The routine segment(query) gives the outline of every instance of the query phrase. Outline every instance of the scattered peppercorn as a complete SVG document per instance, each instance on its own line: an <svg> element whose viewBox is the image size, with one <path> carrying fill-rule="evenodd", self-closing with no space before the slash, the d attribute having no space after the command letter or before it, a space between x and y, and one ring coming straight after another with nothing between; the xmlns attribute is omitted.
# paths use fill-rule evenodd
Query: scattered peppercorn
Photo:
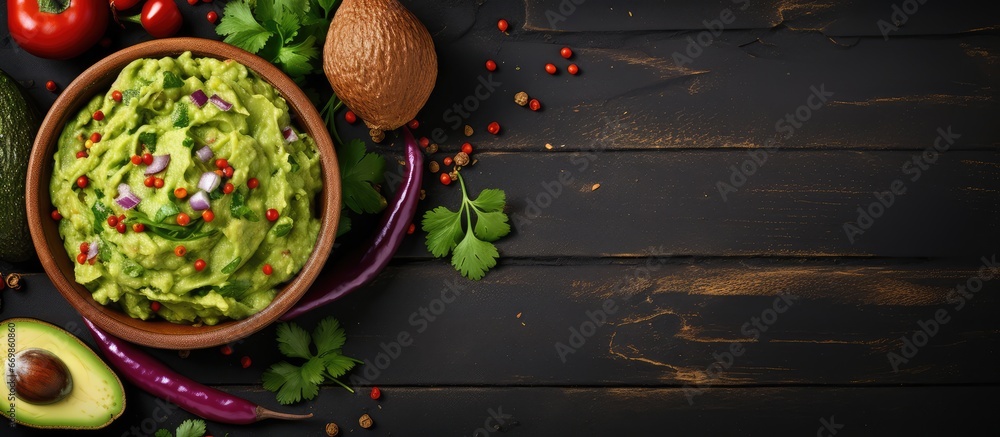
<svg viewBox="0 0 1000 437"><path fill-rule="evenodd" d="M331 422L325 425L325 431L328 437L335 437L339 435L339 426L335 423Z"/></svg>
<svg viewBox="0 0 1000 437"><path fill-rule="evenodd" d="M419 200L424 200L426 197L426 190L422 189L420 191Z"/></svg>
<svg viewBox="0 0 1000 437"><path fill-rule="evenodd" d="M262 268L262 272L266 275L271 275L273 272L273 267L269 264L264 264L264 266Z"/></svg>
<svg viewBox="0 0 1000 437"><path fill-rule="evenodd" d="M486 69L491 72L496 70L497 66L496 62L492 60L487 60L485 64Z"/></svg>
<svg viewBox="0 0 1000 437"><path fill-rule="evenodd" d="M471 144L467 142L462 145L461 150L463 152L466 154L470 154L473 153L473 148ZM461 164L459 165L463 165L465 164Z"/></svg>
<svg viewBox="0 0 1000 437"><path fill-rule="evenodd" d="M89 179L84 175L85 176L81 176L77 179L76 184L79 188L85 188L87 187L89 183Z"/></svg>
<svg viewBox="0 0 1000 437"><path fill-rule="evenodd" d="M464 135L468 137L473 135L475 133L474 132L473 128L469 125L465 125L464 130Z"/></svg>
<svg viewBox="0 0 1000 437"><path fill-rule="evenodd" d="M426 149L426 150L428 154L432 154L436 153L439 149L439 146L435 143L431 143Z"/></svg>
<svg viewBox="0 0 1000 437"><path fill-rule="evenodd" d="M555 75L558 71L557 67L553 64L549 63L544 66L546 72L551 75Z"/></svg>
<svg viewBox="0 0 1000 437"><path fill-rule="evenodd" d="M451 157L445 157L443 160L444 165L447 166L452 166L453 164L453 158Z"/></svg>
<svg viewBox="0 0 1000 437"><path fill-rule="evenodd" d="M178 199L182 199L186 197L187 197L188 192L187 191L184 187L179 187L174 190L174 196Z"/></svg>
<svg viewBox="0 0 1000 437"><path fill-rule="evenodd" d="M436 173L440 170L440 166L437 162L432 160L428 164L428 170L432 173Z"/></svg>
<svg viewBox="0 0 1000 437"><path fill-rule="evenodd" d="M179 358L184 359L188 358L190 355L191 351L189 350L179 350L178 353ZM196 1L198 0L194 0Z"/></svg>
<svg viewBox="0 0 1000 437"><path fill-rule="evenodd" d="M193 6L199 3L199 0L187 0L188 4Z"/></svg>
<svg viewBox="0 0 1000 437"><path fill-rule="evenodd" d="M187 214L183 212L177 214L176 219L177 224L181 226L185 226L189 224L190 222L190 216Z"/></svg>
<svg viewBox="0 0 1000 437"><path fill-rule="evenodd" d="M519 105L520 106L525 106L528 102L529 98L527 93L522 91L515 94L514 99L515 103Z"/></svg>
<svg viewBox="0 0 1000 437"><path fill-rule="evenodd" d="M187 253L186 250L185 246L181 245L177 245L174 250L174 254L178 257L182 257Z"/></svg>
<svg viewBox="0 0 1000 437"><path fill-rule="evenodd" d="M270 209L269 209L265 212L265 216L267 220L272 222L276 221L279 217L279 213L276 209L272 208Z"/></svg>
<svg viewBox="0 0 1000 437"><path fill-rule="evenodd" d="M349 110L345 112L344 118L346 122L350 124L354 124L357 120L356 114L353 111Z"/></svg>
<svg viewBox="0 0 1000 437"><path fill-rule="evenodd" d="M62 217L61 213L57 210L53 210L50 215L50 216L54 221L58 221L62 219Z"/></svg>
<svg viewBox="0 0 1000 437"><path fill-rule="evenodd" d="M57 91L57 86L55 82L51 80L50 80L46 82L45 87L48 91L53 92Z"/></svg>
<svg viewBox="0 0 1000 437"><path fill-rule="evenodd" d="M538 99L532 99L529 103L529 108L533 111L537 111L541 109L541 105Z"/></svg>
<svg viewBox="0 0 1000 437"><path fill-rule="evenodd" d="M563 47L560 51L560 55L564 58L566 59L570 59L573 55L573 54L572 50L568 47Z"/></svg>
<svg viewBox="0 0 1000 437"><path fill-rule="evenodd" d="M371 399L376 400L380 398L381 394L380 389L377 387L372 387L370 394ZM413 226L411 223L411 228L412 230Z"/></svg>
<svg viewBox="0 0 1000 437"><path fill-rule="evenodd" d="M243 356L240 361L242 368L246 369L250 367L252 365L252 361L250 357L248 356Z"/></svg>
<svg viewBox="0 0 1000 437"><path fill-rule="evenodd" d="M579 71L579 67L575 64L570 64L567 68L567 72L572 75L576 75Z"/></svg>
<svg viewBox="0 0 1000 437"><path fill-rule="evenodd" d="M118 90L114 90L111 94L111 98L116 102L121 102L123 97L122 93Z"/></svg>
<svg viewBox="0 0 1000 437"><path fill-rule="evenodd" d="M415 232L416 228L415 224L411 223L408 228L407 230L407 234L412 234Z"/></svg>
<svg viewBox="0 0 1000 437"><path fill-rule="evenodd" d="M371 138L372 138L373 142L379 143L384 140L385 136L383 131L375 128L371 128L369 133Z"/></svg>
<svg viewBox="0 0 1000 437"><path fill-rule="evenodd" d="M16 273L11 273L6 276L4 282L7 287L15 291L20 290L22 286L21 281L22 283L22 278L20 274Z"/></svg>
<svg viewBox="0 0 1000 437"><path fill-rule="evenodd" d="M154 312L158 312L161 308L161 304L159 302L153 301L150 305L150 309Z"/></svg>
<svg viewBox="0 0 1000 437"><path fill-rule="evenodd" d="M420 137L418 141L419 145L424 148L427 148L430 144L430 140L426 137Z"/></svg>
<svg viewBox="0 0 1000 437"><path fill-rule="evenodd" d="M500 124L495 121L488 124L487 131L490 133L494 135L498 135L500 131Z"/></svg>
<svg viewBox="0 0 1000 437"><path fill-rule="evenodd" d="M439 178L440 182L445 185L449 185L452 181L452 179L448 173L441 173L440 177Z"/></svg>
<svg viewBox="0 0 1000 437"><path fill-rule="evenodd" d="M199 259L194 262L194 267L196 271L202 271L207 265L207 264L204 260L200 259Z"/></svg>
<svg viewBox="0 0 1000 437"><path fill-rule="evenodd" d="M371 417L367 414L363 414L359 419L359 425L363 428L368 429L372 427L373 425L373 421Z"/></svg>
<svg viewBox="0 0 1000 437"><path fill-rule="evenodd" d="M454 163L459 166L465 166L469 164L470 160L468 153L463 151L456 154L454 158Z"/></svg>
<svg viewBox="0 0 1000 437"><path fill-rule="evenodd" d="M207 21L213 24L217 23L218 17L218 13L214 11L209 11L206 15L206 17Z"/></svg>
<svg viewBox="0 0 1000 437"><path fill-rule="evenodd" d="M227 356L232 354L233 352L233 348L229 345L225 345L220 348L220 351L222 354Z"/></svg>
<svg viewBox="0 0 1000 437"><path fill-rule="evenodd" d="M140 223L134 223L132 226L132 230L137 233L143 233L145 228L144 224Z"/></svg>
<svg viewBox="0 0 1000 437"><path fill-rule="evenodd" d="M95 111L92 117L95 121L100 121L104 120L105 116L103 112L104 111L98 110L96 111Z"/></svg>
<svg viewBox="0 0 1000 437"><path fill-rule="evenodd" d="M417 129L419 126L419 121L415 119L414 119L407 123L407 125L408 127L413 130Z"/></svg>

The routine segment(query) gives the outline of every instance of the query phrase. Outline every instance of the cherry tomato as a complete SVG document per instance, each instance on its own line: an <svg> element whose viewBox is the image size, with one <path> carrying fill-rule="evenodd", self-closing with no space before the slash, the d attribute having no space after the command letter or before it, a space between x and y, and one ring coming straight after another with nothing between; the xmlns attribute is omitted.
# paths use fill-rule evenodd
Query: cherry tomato
<svg viewBox="0 0 1000 437"><path fill-rule="evenodd" d="M226 345L220 348L220 352L224 355L231 355L233 352L232 346Z"/></svg>
<svg viewBox="0 0 1000 437"><path fill-rule="evenodd" d="M220 158L215 161L215 166L219 169L224 169L228 166L228 162L225 158Z"/></svg>
<svg viewBox="0 0 1000 437"><path fill-rule="evenodd" d="M163 187L165 183L165 181L161 178L155 178L154 183L154 187L158 189Z"/></svg>
<svg viewBox="0 0 1000 437"><path fill-rule="evenodd" d="M509 26L509 23L504 19L499 19L497 25L498 29L502 32L506 32Z"/></svg>
<svg viewBox="0 0 1000 437"><path fill-rule="evenodd" d="M89 184L89 179L85 176L81 176L76 180L76 185L80 188L86 188Z"/></svg>
<svg viewBox="0 0 1000 437"><path fill-rule="evenodd" d="M256 189L259 185L259 180L256 178L250 178L247 182L247 184L248 188L252 189Z"/></svg>
<svg viewBox="0 0 1000 437"><path fill-rule="evenodd" d="M490 122L487 128L487 131L492 134L495 135L499 134L500 130L500 126L499 123L495 122Z"/></svg>
<svg viewBox="0 0 1000 437"><path fill-rule="evenodd" d="M108 226L113 228L116 227L119 221L117 216L112 216L107 217L107 222Z"/></svg>
<svg viewBox="0 0 1000 437"><path fill-rule="evenodd" d="M471 144L469 143L464 143L461 148L461 151L467 154L472 154L473 152L473 148Z"/></svg>
<svg viewBox="0 0 1000 437"><path fill-rule="evenodd" d="M139 0L110 0L110 4L118 11L123 11L131 8L135 6L139 3Z"/></svg>
<svg viewBox="0 0 1000 437"><path fill-rule="evenodd" d="M94 143L97 143L101 141L102 137L100 133L96 132L95 132L90 136L90 140Z"/></svg>
<svg viewBox="0 0 1000 437"><path fill-rule="evenodd" d="M142 159L143 163L146 165L151 165L153 161L153 156L149 153L148 152L143 154Z"/></svg>
<svg viewBox="0 0 1000 437"><path fill-rule="evenodd" d="M123 94L118 90L114 90L111 95L112 99L116 102L121 102L123 98Z"/></svg>
<svg viewBox="0 0 1000 437"><path fill-rule="evenodd" d="M533 111L537 111L541 109L541 105L538 99L532 99L529 103L529 108Z"/></svg>
<svg viewBox="0 0 1000 437"><path fill-rule="evenodd" d="M178 257L183 257L187 252L185 246L181 245L177 245L174 250L174 254Z"/></svg>
<svg viewBox="0 0 1000 437"><path fill-rule="evenodd" d="M426 137L420 137L420 139L418 141L420 146L424 148L428 147L430 144L430 140Z"/></svg>
<svg viewBox="0 0 1000 437"><path fill-rule="evenodd" d="M354 124L357 120L356 114L352 111L348 110L347 112L346 110L344 117L346 122L350 124Z"/></svg>
<svg viewBox="0 0 1000 437"><path fill-rule="evenodd" d="M497 66L496 62L492 60L487 60L485 64L486 69L491 72L496 70Z"/></svg>
<svg viewBox="0 0 1000 437"><path fill-rule="evenodd" d="M120 234L124 234L126 232L127 228L126 224L122 221L120 221L115 228Z"/></svg>
<svg viewBox="0 0 1000 437"><path fill-rule="evenodd" d="M16 43L26 51L38 57L53 59L66 59L78 56L94 45L103 37L109 22L109 8L107 0L76 0L69 2L40 2L36 0L7 0L8 27L11 35ZM40 10L40 3L47 3L53 9L45 11Z"/></svg>
<svg viewBox="0 0 1000 437"><path fill-rule="evenodd" d="M555 75L558 71L557 67L553 64L549 63L545 65L545 70L548 74L553 75Z"/></svg>
<svg viewBox="0 0 1000 437"><path fill-rule="evenodd" d="M267 220L272 222L276 221L279 217L279 212L275 209L271 208L266 211L265 216Z"/></svg>
<svg viewBox="0 0 1000 437"><path fill-rule="evenodd" d="M419 121L415 119L414 119L409 122L408 122L407 126L411 129L415 130L416 129L419 127Z"/></svg>
<svg viewBox="0 0 1000 437"><path fill-rule="evenodd" d="M136 223L132 225L132 230L137 233L143 233L145 228L144 224L140 223Z"/></svg>
<svg viewBox="0 0 1000 437"><path fill-rule="evenodd" d="M560 54L563 58L567 59L572 58L573 54L572 50L568 47L564 47L560 50Z"/></svg>
<svg viewBox="0 0 1000 437"><path fill-rule="evenodd" d="M265 264L262 268L262 272L266 275L271 275L273 272L273 267L269 264Z"/></svg>
<svg viewBox="0 0 1000 437"><path fill-rule="evenodd" d="M173 0L148 0L143 7L140 16L140 20L143 27L149 34L155 38L164 38L169 37L177 33L182 24L182 16L177 6Z"/></svg>
<svg viewBox="0 0 1000 437"><path fill-rule="evenodd" d="M61 213L57 210L53 210L50 215L50 216L54 221L58 221L62 219L62 217Z"/></svg>
<svg viewBox="0 0 1000 437"><path fill-rule="evenodd" d="M154 176L147 176L144 181L144 185L151 188L155 186L156 177Z"/></svg>
<svg viewBox="0 0 1000 437"><path fill-rule="evenodd" d="M85 264L85 263L87 260L87 254L81 253L82 254L78 254L76 259L79 264Z"/></svg>
<svg viewBox="0 0 1000 437"><path fill-rule="evenodd" d="M185 226L189 224L190 222L190 216L187 214L182 212L177 214L176 219L177 224L181 226Z"/></svg>
<svg viewBox="0 0 1000 437"><path fill-rule="evenodd" d="M449 185L453 181L448 173L442 172L440 176L440 182L445 185Z"/></svg>
<svg viewBox="0 0 1000 437"><path fill-rule="evenodd" d="M370 394L371 399L376 400L380 398L381 394L380 389L377 387L372 387Z"/></svg>
<svg viewBox="0 0 1000 437"><path fill-rule="evenodd" d="M130 162L134 165L139 165L142 163L142 159L141 157L137 155L133 155L130 159Z"/></svg>
<svg viewBox="0 0 1000 437"><path fill-rule="evenodd" d="M445 157L443 160L443 164L446 166L451 166L453 163L453 158L451 157Z"/></svg>
<svg viewBox="0 0 1000 437"><path fill-rule="evenodd" d="M214 213L210 210L205 210L202 214L202 218L206 223L211 222L214 220Z"/></svg>
<svg viewBox="0 0 1000 437"><path fill-rule="evenodd" d="M86 151L82 150L80 151L78 151L76 155L76 158L80 159L81 158L87 158L88 156Z"/></svg>
<svg viewBox="0 0 1000 437"><path fill-rule="evenodd" d="M158 302L153 301L152 303L151 301L150 309L154 312L158 312L161 308L161 304Z"/></svg>
<svg viewBox="0 0 1000 437"><path fill-rule="evenodd" d="M218 13L214 11L209 11L206 15L206 17L207 21L213 24L217 23L218 17Z"/></svg>
<svg viewBox="0 0 1000 437"><path fill-rule="evenodd" d="M249 356L245 356L241 358L241 364L242 368L246 369L250 367L252 365L252 361L250 357Z"/></svg>
<svg viewBox="0 0 1000 437"><path fill-rule="evenodd" d="M227 166L223 171L225 177L228 178L232 178L234 173L234 170L232 166Z"/></svg>
<svg viewBox="0 0 1000 437"><path fill-rule="evenodd" d="M575 64L570 64L567 68L567 72L572 75L576 75L579 71L579 67Z"/></svg>
<svg viewBox="0 0 1000 437"><path fill-rule="evenodd" d="M235 188L233 184L228 182L223 186L223 193L225 194L229 194L233 192Z"/></svg>
<svg viewBox="0 0 1000 437"><path fill-rule="evenodd" d="M207 265L207 264L204 260L200 259L199 259L194 262L194 267L196 271L200 271L204 270Z"/></svg>
<svg viewBox="0 0 1000 437"><path fill-rule="evenodd" d="M79 251L80 253L85 254L89 252L89 247L90 247L88 242L84 242L80 244Z"/></svg>
<svg viewBox="0 0 1000 437"><path fill-rule="evenodd" d="M98 110L96 111L95 111L92 117L95 121L100 121L104 120L105 116L105 115L102 110Z"/></svg>
<svg viewBox="0 0 1000 437"><path fill-rule="evenodd" d="M178 199L182 199L186 197L188 193L186 189L182 187L179 187L174 190L174 196Z"/></svg>
<svg viewBox="0 0 1000 437"><path fill-rule="evenodd" d="M57 91L57 85L54 81L50 80L46 82L45 87L48 91L53 92Z"/></svg>

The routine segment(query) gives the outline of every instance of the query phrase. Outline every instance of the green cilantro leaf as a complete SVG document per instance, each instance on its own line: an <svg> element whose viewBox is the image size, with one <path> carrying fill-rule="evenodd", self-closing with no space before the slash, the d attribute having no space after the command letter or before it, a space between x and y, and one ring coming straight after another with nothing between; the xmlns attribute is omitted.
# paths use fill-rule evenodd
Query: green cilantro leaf
<svg viewBox="0 0 1000 437"><path fill-rule="evenodd" d="M163 222L167 217L171 217L176 215L180 212L176 205L171 202L168 202L160 207L153 217L153 221L157 223Z"/></svg>
<svg viewBox="0 0 1000 437"><path fill-rule="evenodd" d="M154 435L154 437L173 437L169 430L163 429L158 429Z"/></svg>
<svg viewBox="0 0 1000 437"><path fill-rule="evenodd" d="M189 119L188 112L186 104L178 104L175 109L171 117L173 122L173 126L180 128L187 127L189 124Z"/></svg>
<svg viewBox="0 0 1000 437"><path fill-rule="evenodd" d="M385 160L381 155L376 153L367 153L364 143L357 138L338 148L338 159L340 166L342 182L343 198L346 206L356 213L376 213L381 211L387 204L386 200L373 186L384 182Z"/></svg>
<svg viewBox="0 0 1000 437"><path fill-rule="evenodd" d="M510 227L507 216L503 211L505 203L505 192L495 189L483 190L474 201L469 198L461 173L457 173L462 188L463 200L458 211L452 211L442 205L424 214L421 227L427 234L425 242L428 249L435 257L443 257L452 252L452 265L465 277L472 280L480 280L496 263L500 253L492 243L510 233ZM473 223L473 214L476 218Z"/></svg>
<svg viewBox="0 0 1000 437"><path fill-rule="evenodd" d="M138 140L139 144L145 146L152 153L156 151L157 136L156 132L143 132L138 135Z"/></svg>
<svg viewBox="0 0 1000 437"><path fill-rule="evenodd" d="M317 348L317 351L320 356L340 350L346 341L346 333L337 320L332 318L326 318L320 322L314 330L312 338Z"/></svg>
<svg viewBox="0 0 1000 437"><path fill-rule="evenodd" d="M170 71L164 71L163 76L163 89L167 89L183 87L184 83L182 80Z"/></svg>
<svg viewBox="0 0 1000 437"><path fill-rule="evenodd" d="M93 226L94 233L100 235L106 227L107 218L114 212L110 208L100 201L96 201L92 207L92 211L95 217L95 220Z"/></svg>
<svg viewBox="0 0 1000 437"><path fill-rule="evenodd" d="M222 20L216 28L216 32L220 35L226 36L224 42L234 45L252 53L256 53L263 48L272 33L263 27L254 17L249 5L243 1L233 1L226 4Z"/></svg>
<svg viewBox="0 0 1000 437"><path fill-rule="evenodd" d="M189 419L181 423L176 430L175 437L201 437L205 435L206 431L206 425L204 421L199 419L193 420Z"/></svg>
<svg viewBox="0 0 1000 437"><path fill-rule="evenodd" d="M293 323L280 323L277 328L277 334L279 349L281 353L289 357L308 359L313 356L310 350L310 338L309 333L298 325Z"/></svg>
<svg viewBox="0 0 1000 437"><path fill-rule="evenodd" d="M336 379L354 367L360 361L341 355L341 349L346 339L346 334L335 319L328 317L319 322L311 337L307 331L295 323L282 323L277 326L277 337L279 350L287 357L306 361L300 366L284 361L272 365L262 376L263 388L276 393L277 402L285 405L315 398L319 392L319 387L327 378L353 392L354 391ZM311 343L315 343L316 354L312 353Z"/></svg>
<svg viewBox="0 0 1000 437"><path fill-rule="evenodd" d="M305 40L297 44L291 45L285 45L278 50L277 60L283 70L291 76L303 76L313 71L313 66L310 61L319 58L319 50L315 44L316 38L313 36L308 36Z"/></svg>

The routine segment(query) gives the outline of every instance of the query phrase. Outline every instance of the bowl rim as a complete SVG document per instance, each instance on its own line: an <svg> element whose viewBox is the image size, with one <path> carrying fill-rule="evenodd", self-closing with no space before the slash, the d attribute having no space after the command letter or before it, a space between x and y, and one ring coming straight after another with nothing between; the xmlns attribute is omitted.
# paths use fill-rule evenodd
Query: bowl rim
<svg viewBox="0 0 1000 437"><path fill-rule="evenodd" d="M339 167L333 142L319 113L304 92L283 72L266 60L236 47L216 40L184 37L153 40L128 47L109 55L88 68L65 87L43 119L31 151L26 181L26 204L30 234L43 268L57 290L81 315L112 335L142 345L166 349L193 349L219 346L248 336L266 327L293 306L305 293L320 273L330 253L339 222L339 212L342 194ZM147 321L132 318L118 309L97 303L88 290L76 282L71 259L63 255L65 248L57 226L45 226L44 220L51 221L52 206L48 189L58 140L66 123L94 96L105 92L124 67L136 59L174 57L190 51L193 56L235 60L254 72L259 78L271 84L286 101L291 112L298 116L300 126L312 136L319 152L323 188L318 197L320 207L320 229L315 246L302 269L280 289L270 304L259 312L244 319L203 326L174 324L163 320ZM52 250L54 233L58 255Z"/></svg>

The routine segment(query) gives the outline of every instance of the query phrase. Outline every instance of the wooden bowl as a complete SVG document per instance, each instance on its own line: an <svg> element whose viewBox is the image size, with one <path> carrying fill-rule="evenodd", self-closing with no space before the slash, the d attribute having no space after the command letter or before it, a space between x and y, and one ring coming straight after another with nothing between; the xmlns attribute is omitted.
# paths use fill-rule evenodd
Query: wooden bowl
<svg viewBox="0 0 1000 437"><path fill-rule="evenodd" d="M318 276L330 253L338 224L341 199L341 179L333 143L319 114L308 98L289 77L264 59L222 42L195 38L174 38L150 41L124 49L105 58L84 72L65 88L44 119L31 154L27 176L26 202L31 236L43 267L57 289L80 314L114 336L142 345L170 349L195 349L222 345L253 334L277 319L299 300ZM243 64L277 89L284 97L304 130L314 139L319 150L323 189L318 198L321 226L315 247L301 271L280 290L271 304L262 311L243 320L222 322L214 326L196 326L176 324L161 320L144 321L132 318L114 307L101 305L93 299L91 293L74 280L73 261L65 249L55 221L50 218L52 208L49 186L58 138L67 122L95 95L106 93L121 70L132 61L141 58L158 58L177 55L190 50L195 57L209 57L234 60Z"/></svg>

